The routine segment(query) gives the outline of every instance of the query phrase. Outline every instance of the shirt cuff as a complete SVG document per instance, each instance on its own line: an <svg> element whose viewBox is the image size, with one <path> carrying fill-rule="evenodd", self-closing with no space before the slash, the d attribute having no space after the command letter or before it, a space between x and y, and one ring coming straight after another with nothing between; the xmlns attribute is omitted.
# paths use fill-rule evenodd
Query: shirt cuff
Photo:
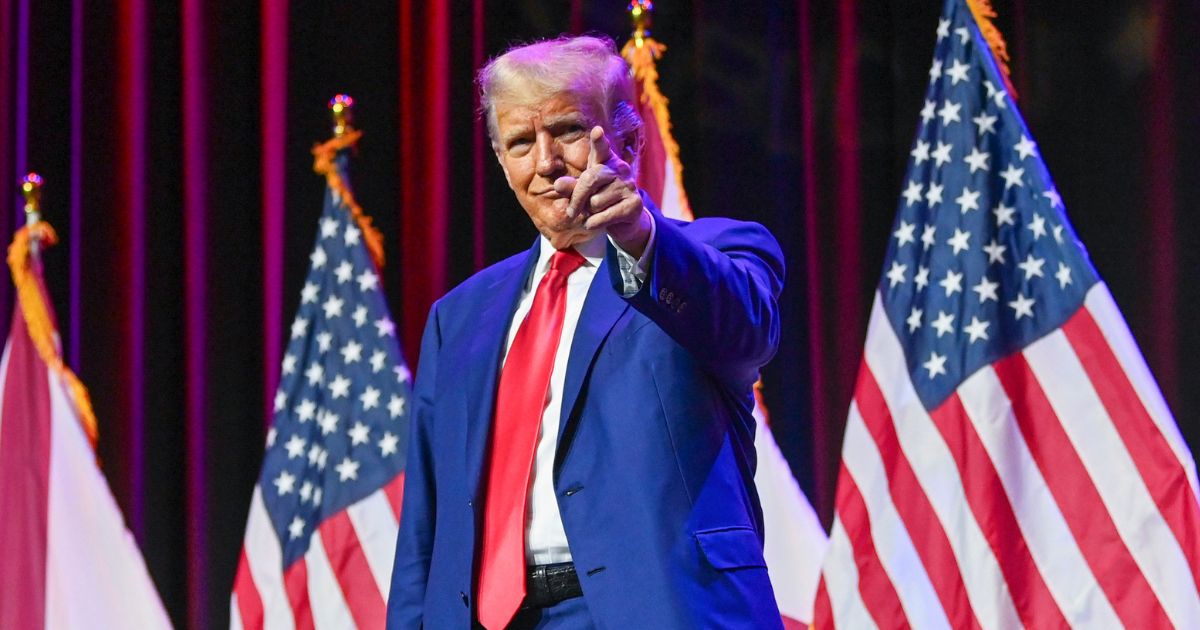
<svg viewBox="0 0 1200 630"><path fill-rule="evenodd" d="M609 240L613 245L616 251L623 284L623 297L631 297L641 289L647 277L656 237L656 221L653 213L648 212L650 219L650 233L646 245L640 258L635 258L620 247L610 236Z"/></svg>

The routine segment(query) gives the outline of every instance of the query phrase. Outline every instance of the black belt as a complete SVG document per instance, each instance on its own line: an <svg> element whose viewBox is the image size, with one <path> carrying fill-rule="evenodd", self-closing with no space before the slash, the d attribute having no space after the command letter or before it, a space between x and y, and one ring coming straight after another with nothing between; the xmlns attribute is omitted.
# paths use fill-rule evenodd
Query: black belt
<svg viewBox="0 0 1200 630"><path fill-rule="evenodd" d="M582 596L582 590L573 562L560 563L531 566L527 568L526 595L522 608L546 608L568 599Z"/></svg>

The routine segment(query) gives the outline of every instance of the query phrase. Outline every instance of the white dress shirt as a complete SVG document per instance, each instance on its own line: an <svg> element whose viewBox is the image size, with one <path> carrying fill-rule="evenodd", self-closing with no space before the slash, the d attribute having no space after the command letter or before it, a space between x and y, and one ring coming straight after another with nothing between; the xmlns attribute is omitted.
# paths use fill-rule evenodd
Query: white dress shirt
<svg viewBox="0 0 1200 630"><path fill-rule="evenodd" d="M575 249L586 258L586 263L569 276L567 283L567 295L563 327L557 348L536 448L530 487L527 496L525 549L527 563L531 565L569 562L572 558L559 511L553 483L553 466L556 452L566 368L574 335L589 288L605 255L607 239L602 233L589 241L576 245ZM505 361L519 327L530 311L537 286L548 270L551 257L556 251L546 238L542 236L538 261L530 282L525 286L507 336L504 355ZM652 217L651 233L642 257L637 259L616 246L626 296L634 294L643 283L655 238L655 225Z"/></svg>

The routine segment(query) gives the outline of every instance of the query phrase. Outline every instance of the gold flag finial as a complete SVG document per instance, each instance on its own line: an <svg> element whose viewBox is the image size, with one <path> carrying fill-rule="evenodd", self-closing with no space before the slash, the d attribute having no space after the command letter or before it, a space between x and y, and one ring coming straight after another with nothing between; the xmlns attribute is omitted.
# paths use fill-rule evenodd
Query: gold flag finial
<svg viewBox="0 0 1200 630"><path fill-rule="evenodd" d="M35 217L40 214L41 192L43 183L43 179L35 172L31 172L21 179L21 191L25 200L24 209L27 217Z"/></svg>
<svg viewBox="0 0 1200 630"><path fill-rule="evenodd" d="M328 106L334 121L334 137L322 143L316 144L311 151L314 157L314 172L326 177L328 187L335 194L335 199L350 211L362 232L367 247L377 267L382 269L384 262L383 237L377 228L373 226L371 218L362 211L348 183L344 178L336 164L337 155L341 151L353 148L362 135L361 131L354 128L352 124L352 109L355 101L347 94L337 94L329 101Z"/></svg>
<svg viewBox="0 0 1200 630"><path fill-rule="evenodd" d="M650 27L652 23L653 2L650 0L633 0L628 4L628 9L634 26L633 39L636 46L641 47L646 39L650 34Z"/></svg>
<svg viewBox="0 0 1200 630"><path fill-rule="evenodd" d="M62 377L73 398L80 421L94 450L97 442L98 431L96 419L87 390L62 359L55 322L45 298L41 277L39 255L40 249L56 245L58 238L50 223L40 220L43 179L36 173L30 172L20 181L20 189L25 201L26 225L17 230L8 249L7 260L17 294L17 301L29 334L42 360Z"/></svg>
<svg viewBox="0 0 1200 630"><path fill-rule="evenodd" d="M353 130L353 112L354 100L349 94L337 94L330 101L328 105L334 124L333 130L335 137L340 137Z"/></svg>

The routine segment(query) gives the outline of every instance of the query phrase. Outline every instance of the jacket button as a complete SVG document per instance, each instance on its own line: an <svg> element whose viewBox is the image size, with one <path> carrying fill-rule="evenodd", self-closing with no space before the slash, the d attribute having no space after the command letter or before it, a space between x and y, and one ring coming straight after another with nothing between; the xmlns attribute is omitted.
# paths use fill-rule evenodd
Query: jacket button
<svg viewBox="0 0 1200 630"><path fill-rule="evenodd" d="M565 491L564 495L568 497L572 496L577 493L583 489L583 485L575 485Z"/></svg>

